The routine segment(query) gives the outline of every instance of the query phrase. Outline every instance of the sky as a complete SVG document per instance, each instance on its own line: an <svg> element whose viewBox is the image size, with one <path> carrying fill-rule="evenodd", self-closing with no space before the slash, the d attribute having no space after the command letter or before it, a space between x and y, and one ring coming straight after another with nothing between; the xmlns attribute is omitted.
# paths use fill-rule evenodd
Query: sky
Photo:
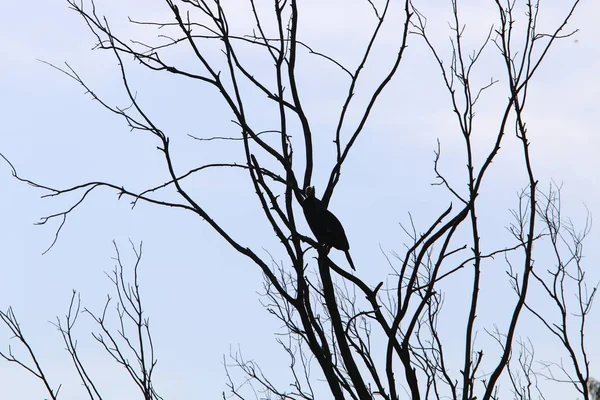
<svg viewBox="0 0 600 400"><path fill-rule="evenodd" d="M73 289L81 293L83 306L100 313L113 286L106 276L115 267L115 242L128 266L134 261L129 241L142 244L141 289L158 356L156 387L164 398L219 398L226 384L222 358L239 349L282 383L288 382L279 369L288 363L273 334L283 328L261 306L262 276L253 263L236 253L198 217L185 212L140 203L134 208L107 189L98 190L70 215L53 249L42 255L54 239L58 221L34 225L43 216L64 210L75 197L41 198L45 192L14 180L8 165L0 159L0 283L0 309L12 307L54 385L63 384L61 392L66 400L84 396L58 332L51 322L66 314ZM108 52L93 51L94 39L83 22L62 0L0 2L0 43L5 59L0 65L0 150L24 177L57 188L94 180L110 181L136 192L160 183L167 177L156 137L129 130L122 120L103 109L75 82L39 60L59 65L67 61L95 91L111 104L127 105L115 60ZM421 229L450 202L450 196L434 183L433 160L438 138L442 147L441 169L464 192L465 166L463 148L439 70L420 38L411 35L406 57L393 81L383 93L360 140L348 160L331 206L346 228L359 276L374 285L390 273L385 255L403 251L407 239L399 224L409 223L409 211ZM600 26L600 2L582 1L567 29L580 29L577 34L556 43L532 83L526 115L535 172L543 189L553 182L562 186L563 212L583 227L587 209L594 217L600 213L599 153L600 141L596 118L600 103ZM233 136L239 133L219 95L207 85L146 71L130 63L131 80L141 102L170 137L177 170L184 171L200 163L241 160L241 148L232 142L197 142L188 136ZM261 218L244 173L211 170L184 183L228 231L265 258L284 258L270 229ZM349 66L355 66L374 22L367 1L304 1L300 34L303 41ZM325 61L305 52L299 59L299 82L317 142L314 182L320 196L332 166L334 122L347 88L347 77ZM516 206L516 192L526 184L517 161L518 141L508 140L482 189L480 218L485 233L483 247L489 249L506 240L511 207ZM493 78L501 80L482 97L476 117L476 151L479 157L495 135L498 107L507 97L497 50L489 45L473 79L481 85ZM128 399L137 390L88 333L97 329L89 319L81 318L76 328L80 349L108 399ZM164 20L170 13L160 0L97 1L97 7L118 34L157 41L155 31L127 23L127 16L140 20ZM44 399L44 386L17 366L0 360L0 399ZM354 121L365 95L394 56L389 50L398 44L398 25L389 24L375 49L375 59L367 66L349 122ZM495 16L494 2L460 1L466 46L480 46ZM448 60L450 1L433 4L415 3L428 17L428 30ZM507 295L488 280L482 291L490 290L482 306L481 329L503 322L497 296ZM599 310L591 313L587 334L592 374L600 378ZM600 281L598 231L593 227L584 248L589 284ZM542 1L540 29L554 27L566 10L564 0ZM275 110L258 97L248 108L257 129L269 129ZM234 32L249 33L248 4L240 0L229 16ZM245 48L240 51L258 77L268 78L271 65ZM553 339L541 333L534 342L541 354L552 354ZM0 349L19 348L4 327L0 327ZM446 305L450 310L461 297L460 287L447 287ZM171 59L194 68L187 52L168 52ZM537 332L540 326L524 321L523 337ZM559 399L577 396L561 386ZM216 63L220 58L216 47L206 47ZM391 14L398 20L402 12L396 5Z"/></svg>

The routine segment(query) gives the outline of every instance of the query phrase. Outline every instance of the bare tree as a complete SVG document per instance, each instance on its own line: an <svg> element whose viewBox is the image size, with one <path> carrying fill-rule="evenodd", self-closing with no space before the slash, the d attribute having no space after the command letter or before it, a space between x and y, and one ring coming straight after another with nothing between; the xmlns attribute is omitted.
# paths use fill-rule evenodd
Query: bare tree
<svg viewBox="0 0 600 400"><path fill-rule="evenodd" d="M93 337L104 349L126 372L140 390L145 400L159 400L163 398L157 394L153 384L153 372L157 362L149 326L149 320L143 310L139 282L139 268L142 257L142 245L136 246L131 242L132 249L135 256L135 263L130 272L123 264L119 249L115 243L116 265L112 273L107 275L116 290L114 298L109 295L101 312L95 312L82 307L80 293L73 291L67 313L64 317L57 317L53 324L62 336L63 342L82 385L90 399L102 399L101 391L96 382L78 347L78 342L74 327L84 313L96 323L99 331L91 333ZM1 320L12 332L19 345L26 350L32 363L27 363L14 354L10 345L8 353L0 352L0 356L9 361L17 363L43 382L51 399L59 399L60 384L55 391L47 375L33 348L25 337L13 310L9 308L7 312L0 311ZM131 282L125 277L128 272L132 274Z"/></svg>
<svg viewBox="0 0 600 400"><path fill-rule="evenodd" d="M140 202L185 210L202 218L232 248L252 261L264 276L264 306L286 329L279 343L289 356L292 380L286 389L277 387L255 363L234 350L226 360L229 392L222 397L300 399L331 397L338 399L497 399L509 389L516 399L544 398L539 376L570 383L587 400L591 399L589 361L584 341L584 328L597 287L587 288L581 254L588 226L581 232L561 215L559 189L539 190L525 112L532 79L556 42L575 33L565 29L580 1L572 1L561 22L550 31L538 31L540 1L493 1L497 20L475 50L465 45L465 31L457 1L451 0L450 61L443 60L446 49L429 35L426 16L417 2L403 1L401 9L389 0L367 1L373 30L354 67L349 67L299 37L302 3L275 0L268 9L254 0L248 0L254 27L240 36L229 20L232 5L206 0L164 0L172 16L170 21L129 21L161 31L158 41L143 42L116 34L93 2L67 1L96 37L96 49L108 51L117 61L128 106L111 105L70 66L55 67L81 85L102 107L123 119L129 128L155 137L170 179L138 193L113 182L91 181L60 189L21 177L11 163L14 177L46 191L49 198L71 194L78 199L63 211L43 217L40 224L60 220L53 246L69 215L97 188L108 188L135 205ZM346 162L368 122L382 92L398 72L409 42L426 46L438 66L456 120L457 140L464 144L467 170L460 184L447 177L441 165L442 149L438 143L433 166L438 185L455 199L425 225L412 221L403 227L409 241L405 251L390 256L390 274L372 286L329 258L328 248L301 231L298 211L315 176L315 128L306 112L298 77L300 57L315 56L335 66L349 80L334 132L330 134L336 152L321 199L326 208L334 194ZM130 78L130 59L157 73L169 74L199 82L218 92L229 108L240 137L191 137L197 140L229 140L241 146L243 161L228 159L179 172L170 149L174 139L144 107ZM221 225L185 185L186 179L207 169L228 167L246 172L264 216L288 258L279 262L264 258ZM138 283L127 285L120 265L111 278L117 289L120 327L116 334L104 325L108 305L101 314L91 314L103 332L94 336L127 371L146 399L158 398L151 379L155 361L147 322L143 317ZM512 212L515 220L508 226L512 242L483 245L480 196L492 165L509 137L518 140L525 186ZM508 323L490 328L476 323L482 312L482 285L488 265L497 263L496 258L504 258L506 275L515 295L504 300L511 311ZM494 85L503 85L507 97L494 133L486 143L484 156L476 154L474 118L480 97ZM358 85L366 78L364 72L385 29L395 28L397 38L386 51L395 56L382 75L367 77L376 83L358 107L353 102ZM520 336L519 322L531 316L557 340L568 363L535 359L534 342ZM446 283L458 275L470 295L464 309L451 311L465 320L458 337L449 335L443 305L448 292ZM72 342L71 330L79 313L79 298L74 294L66 320L56 322L90 398L101 398ZM493 51L505 74L478 87L472 79L484 51ZM249 109L254 98L251 91L268 100L277 114L267 132L259 127ZM242 53L242 47L271 60L270 77L260 79ZM171 49L189 53L201 68L170 63ZM540 250L554 255L554 265L534 265ZM553 309L541 308L530 291L539 290ZM484 348L475 340L484 331L493 344ZM216 60L204 44L218 45L222 58ZM45 382L41 370L19 363ZM4 323L19 328L10 310ZM320 380L326 382L328 394L314 387ZM569 299L569 292L577 295L574 304ZM174 189L177 200L165 193ZM461 362L451 360L459 351ZM126 331L126 324L132 324L134 332ZM17 337L27 345L17 329ZM316 250L316 263L311 255Z"/></svg>

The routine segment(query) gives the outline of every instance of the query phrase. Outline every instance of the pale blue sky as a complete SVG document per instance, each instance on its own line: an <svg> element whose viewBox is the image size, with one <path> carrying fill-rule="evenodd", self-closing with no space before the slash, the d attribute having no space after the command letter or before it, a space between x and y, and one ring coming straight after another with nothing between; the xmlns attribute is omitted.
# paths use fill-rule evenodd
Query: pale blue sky
<svg viewBox="0 0 600 400"><path fill-rule="evenodd" d="M56 225L32 226L42 216L65 209L73 198L39 199L43 193L13 179L7 165L0 161L0 274L0 309L12 305L55 386L62 382L64 399L79 399L83 394L57 331L47 322L66 312L72 289L80 290L85 306L98 311L113 288L103 272L113 269L113 238L121 247L122 254L130 258L128 239L143 241L142 290L159 358L155 386L166 399L218 398L225 385L222 355L239 346L247 357L256 360L281 383L287 382L278 369L288 364L273 335L281 326L261 307L256 292L262 289L262 276L254 265L236 253L199 218L183 212L139 204L134 210L108 190L98 190L70 216L56 246L46 255L40 255L52 241ZM21 175L50 186L63 187L91 180L106 180L137 191L159 183L167 176L155 138L128 130L121 119L100 108L77 84L36 59L59 64L66 60L109 104L126 105L115 61L108 52L89 51L95 42L81 19L60 0L0 2L0 46L4 58L0 65L0 151L11 160ZM421 228L446 206L451 198L440 188L429 185L434 181L432 162L437 137L443 144L442 169L464 189L463 150L439 72L418 37L413 37L398 75L382 96L361 140L349 159L331 206L346 226L359 276L374 285L390 272L381 250L402 252L406 238L397 223L407 223L409 210ZM556 44L536 77L530 94L527 115L535 169L542 188L552 181L563 183L564 210L577 224L584 221L586 205L593 215L600 215L599 151L600 65L600 3L588 0L581 3L569 27L581 29L577 35ZM229 114L213 88L133 68L132 80L140 99L171 138L178 170L205 162L240 159L240 149L233 143L198 143L185 135L222 136L238 134ZM244 245L267 257L267 250L279 260L277 241L260 217L244 172L211 171L184 182L204 206ZM306 53L302 57L301 89L318 138L314 180L319 196L331 169L331 131L348 80L334 68ZM304 40L352 67L370 24L359 24L369 7L365 0L353 3L306 1ZM526 183L514 156L518 143L511 137L490 173L490 185L483 187L480 218L488 235L482 244L487 250L507 240L506 226L510 220L509 208L516 205L516 191ZM87 333L94 327L83 318L77 329L81 351L108 399L129 399L136 390ZM151 39L150 32L128 27L125 16L156 20L169 15L162 1L97 2L118 32ZM0 360L0 399L43 399L44 387L21 369ZM498 105L506 99L506 91L501 82L482 98L476 124L479 149L486 148L494 132ZM493 2L463 1L467 44L480 44L495 10ZM448 1L424 10L430 19L428 27L437 44L448 49ZM600 320L597 308L588 323L588 343L593 375L600 376ZM475 79L482 83L491 77L504 79L496 50L489 46ZM590 283L600 280L597 228L589 236L585 253ZM481 328L503 323L495 291L482 305ZM542 26L553 26L564 12L564 0L543 1ZM380 45L376 63L368 65L369 74L377 74L389 59L383 50L397 41L391 26ZM255 122L260 129L269 129L269 114L260 100L255 101ZM550 353L555 343L544 335L535 343L541 354ZM230 18L240 32L247 24L243 7ZM449 288L445 299L449 308L460 293ZM533 334L539 326L525 322L521 335ZM0 326L0 348L5 350L9 337ZM250 64L266 77L260 58ZM481 292L499 290L488 280ZM555 399L576 398L567 390ZM186 55L172 54L189 63ZM368 88L369 79L358 91Z"/></svg>

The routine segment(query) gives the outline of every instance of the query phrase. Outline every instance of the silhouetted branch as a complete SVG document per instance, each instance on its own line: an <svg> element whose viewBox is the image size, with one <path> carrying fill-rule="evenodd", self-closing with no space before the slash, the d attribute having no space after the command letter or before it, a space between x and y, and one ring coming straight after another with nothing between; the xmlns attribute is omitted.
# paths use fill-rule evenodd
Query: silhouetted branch
<svg viewBox="0 0 600 400"><path fill-rule="evenodd" d="M149 325L149 320L145 315L142 308L142 301L140 291L138 270L142 257L142 244L137 247L131 242L132 249L136 259L133 269L133 283L128 282L124 276L125 270L118 247L114 244L116 255L115 260L117 265L111 274L107 274L116 289L116 300L115 309L118 319L116 331L111 328L108 318L109 307L113 299L109 295L101 314L95 313L86 308L83 311L91 316L101 329L100 333L92 333L93 337L101 344L109 355L119 364L124 367L131 378L141 391L145 400L163 399L156 392L152 378L157 361Z"/></svg>
<svg viewBox="0 0 600 400"><path fill-rule="evenodd" d="M60 220L51 249L70 215L100 187L129 198L133 209L138 201L189 211L200 218L229 245L259 268L264 278L262 305L282 324L276 338L289 359L289 385L284 390L261 369L258 362L243 357L241 351L231 352L225 362L228 392L223 398L315 399L323 395L314 383L324 381L332 399L370 400L375 397L392 400L407 396L413 399L490 400L500 398L500 382L505 376L516 398L523 400L542 395L537 385L538 375L572 383L585 400L589 400L589 360L584 343L584 328L597 288L587 289L582 261L582 244L589 226L579 233L561 216L557 192L539 193L526 123L527 95L532 78L555 40L572 36L563 31L579 1L574 1L552 34L538 33L539 2L525 0L524 35L516 30L519 8L514 0L495 0L498 22L485 29L473 48L468 48L467 32L457 0L451 0L450 43L445 50L435 42L427 27L427 18L408 0L397 9L392 1L364 1L372 25L366 47L358 50L356 67L347 67L303 38L303 5L295 0L274 0L268 14L259 2L248 0L250 28L240 33L229 18L229 5L217 0L164 0L171 16L169 21L139 21L129 17L130 25L157 29L158 44L116 35L93 1L67 3L80 15L96 40L96 49L107 51L116 61L126 106L113 105L92 89L68 63L63 67L44 62L76 82L108 112L122 118L126 126L156 139L167 177L145 189L132 191L114 183L92 180L60 189L21 177L4 155L15 179L44 191L43 198L70 196L75 198L64 210L41 217L40 225ZM428 49L441 74L440 83L449 95L449 105L455 118L456 143L463 143L465 171L449 180L440 161L442 144L438 141L433 162L437 188L458 199L460 207L430 208L425 225L412 219L401 227L409 241L401 251L383 252L390 273L384 277L364 278L333 262L329 255L330 245L305 234L298 205L306 205L306 187L324 172L314 158L319 145L302 89L304 60L299 58L307 52L333 64L338 74L351 77L330 137L335 150L321 202L327 207L341 178L342 169L386 87L397 74L411 38ZM225 105L240 136L216 133L206 137L187 135L200 142L228 141L244 156L191 166L180 172L170 144L178 137L158 124L130 79L130 59L155 73L191 79L216 92ZM138 274L143 249L132 245L136 259L131 282L127 278L119 250L115 244L117 266L109 276L116 292L98 313L83 309L99 326L93 337L137 385L146 400L159 399L152 382L156 359L147 316L143 311ZM188 187L189 177L207 169L243 170L281 253L256 252L230 233ZM485 234L490 217L480 202L484 188L493 187L489 172L509 139L521 146L518 156L527 185L519 196L507 242L494 242ZM482 288L492 274L489 267L500 254L507 262L507 280L517 295L505 301L511 312L508 322L492 329L479 323L478 316L485 312ZM547 361L543 372L533 370L537 359L530 342L517 334L523 314L532 315L556 338L571 362L565 364ZM73 292L67 315L55 322L90 400L101 398L80 354L72 330L81 312L80 294ZM475 122L481 99L494 85L502 85L509 96L498 109L498 121L481 136ZM55 398L10 309L2 319L29 352L35 366L20 361L10 352L2 355L44 381L51 396ZM365 76L364 69L375 60L376 49L392 39L396 41L392 48L393 60L381 76ZM496 45L494 56L506 71L502 80L490 76L477 85L473 84L492 43ZM447 287L458 283L469 298L450 312L443 309ZM533 264L537 252L547 240L553 249L556 265L545 272ZM530 298L531 285L536 285L553 306L552 313L541 312ZM192 61L193 68L171 64L168 55L175 49ZM484 350L475 339L482 329L498 344ZM269 122L252 114L259 97L268 108ZM446 335L447 321L461 321L462 335ZM257 73L251 61L266 56L272 66ZM374 84L358 103L354 98L366 79ZM221 52L218 60L203 46L208 41ZM166 201L159 197L170 189L178 199ZM576 303L567 301L570 291L576 292ZM451 53L449 61L441 59L446 50ZM244 376L240 385L234 371Z"/></svg>
<svg viewBox="0 0 600 400"><path fill-rule="evenodd" d="M89 374L87 368L80 355L77 348L78 343L74 336L73 329L81 312L81 303L80 294L75 291L73 291L68 311L64 319L64 321L57 317L54 325L60 332L67 350L71 357L73 364L82 383L90 399L91 400L102 398L96 385Z"/></svg>
<svg viewBox="0 0 600 400"><path fill-rule="evenodd" d="M39 362L34 349L26 339L19 323L13 310L10 306L6 312L0 310L0 318L5 326L9 329L13 336L12 339L16 339L20 346L24 348L30 361L26 362L13 353L12 347L8 345L8 352L0 351L0 357L12 363L16 363L41 381L44 385L48 394L52 400L57 400L61 388L60 384L56 390L52 389L51 385Z"/></svg>

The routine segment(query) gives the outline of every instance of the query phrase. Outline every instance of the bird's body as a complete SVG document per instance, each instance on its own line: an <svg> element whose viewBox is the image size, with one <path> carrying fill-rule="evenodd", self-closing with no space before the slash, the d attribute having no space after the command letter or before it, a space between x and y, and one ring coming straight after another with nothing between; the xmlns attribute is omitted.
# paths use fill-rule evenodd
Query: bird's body
<svg viewBox="0 0 600 400"><path fill-rule="evenodd" d="M308 187L305 191L306 196L302 204L305 217L310 228L319 243L319 244L338 249L344 251L352 269L355 269L349 254L349 243L342 225L335 215L328 210L321 200L317 199L313 187Z"/></svg>

